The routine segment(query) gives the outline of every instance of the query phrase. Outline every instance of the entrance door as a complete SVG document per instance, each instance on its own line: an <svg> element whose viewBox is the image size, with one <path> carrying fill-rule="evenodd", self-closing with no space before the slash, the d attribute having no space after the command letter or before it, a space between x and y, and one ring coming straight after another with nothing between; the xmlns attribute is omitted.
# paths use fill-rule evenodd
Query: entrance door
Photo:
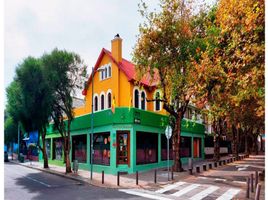
<svg viewBox="0 0 268 200"><path fill-rule="evenodd" d="M200 157L200 150L201 140L198 138L194 138L193 143L194 143L193 146L194 148L193 157L196 158Z"/></svg>
<svg viewBox="0 0 268 200"><path fill-rule="evenodd" d="M130 153L129 136L129 131L117 131L117 164L125 164L129 165L130 163Z"/></svg>

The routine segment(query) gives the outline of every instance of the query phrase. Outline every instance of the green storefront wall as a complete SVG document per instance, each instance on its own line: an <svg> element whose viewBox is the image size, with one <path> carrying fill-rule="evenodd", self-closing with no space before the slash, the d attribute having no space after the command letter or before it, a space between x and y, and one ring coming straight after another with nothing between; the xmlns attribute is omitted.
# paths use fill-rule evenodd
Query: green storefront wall
<svg viewBox="0 0 268 200"><path fill-rule="evenodd" d="M125 171L129 173L135 173L137 170L142 171L149 170L153 168L159 168L167 166L167 161L161 161L161 134L164 134L165 127L168 121L168 117L163 115L156 114L152 112L140 110L135 108L116 108L115 113L112 113L111 110L106 110L94 113L94 133L106 132L110 132L110 136L111 140L110 145L110 166L100 165L93 164L93 170L100 173L103 169L106 173L115 174L119 171ZM148 164L136 165L136 131L149 132L158 134L158 163ZM81 169L90 170L90 137L89 137L91 130L90 125L91 116L89 114L75 118L71 125L71 136L87 134L87 163L79 163L79 168ZM126 165L116 165L116 147L111 144L116 143L116 132L121 130L130 132L130 166ZM202 147L204 147L204 125L192 122L193 121L183 120L181 127L181 136L191 137L192 145L192 153L193 151L193 138L196 137L201 138ZM50 151L52 154L52 139L60 137L60 134L54 131L52 125L50 125L47 131L47 135L46 139L50 139ZM49 159L49 163L64 166L63 160L55 160ZM202 157L197 159L204 159L204 148L200 148ZM188 163L188 158L182 158L182 163ZM42 156L40 153L40 160L42 160ZM72 149L71 148L70 154L71 156ZM173 164L171 160L169 164ZM72 143L72 136L71 138L71 145ZM52 158L51 154L50 158Z"/></svg>

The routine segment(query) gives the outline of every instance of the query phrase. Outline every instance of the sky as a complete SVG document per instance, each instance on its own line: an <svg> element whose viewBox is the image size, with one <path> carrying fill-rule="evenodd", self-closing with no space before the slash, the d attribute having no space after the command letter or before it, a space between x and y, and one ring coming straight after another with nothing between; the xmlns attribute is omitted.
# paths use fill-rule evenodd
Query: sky
<svg viewBox="0 0 268 200"><path fill-rule="evenodd" d="M37 57L42 56L45 52L49 52L56 48L74 52L80 55L86 65L90 67L94 66L100 52L103 47L110 50L111 46L111 41L118 32L123 40L123 57L127 59L131 60L131 53L135 44L139 23L144 22L138 11L138 6L139 0L133 0L129 1L123 0L111 0L107 1L91 0L56 0L50 1L46 0L7 0L4 5L4 87L6 88L12 81L15 74L15 69L26 57L31 56ZM158 4L159 0L149 0L148 5L152 8L156 8Z"/></svg>
<svg viewBox="0 0 268 200"><path fill-rule="evenodd" d="M41 57L45 52L50 53L54 48L63 49L74 52L80 55L89 69L94 65L102 48L111 49L111 41L118 32L123 40L123 57L131 61L131 56L139 31L139 24L144 21L138 11L138 4L141 0L101 0L40 0L6 0L4 4L4 89L13 81L16 67L28 56ZM159 0L144 0L151 10L158 8ZM4 97L4 102L6 102L6 97Z"/></svg>

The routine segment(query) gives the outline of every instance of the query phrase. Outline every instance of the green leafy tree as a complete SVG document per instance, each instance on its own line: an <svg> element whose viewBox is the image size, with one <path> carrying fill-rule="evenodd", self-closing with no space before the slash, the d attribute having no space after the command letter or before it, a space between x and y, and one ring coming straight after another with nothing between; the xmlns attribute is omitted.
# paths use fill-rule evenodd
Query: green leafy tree
<svg viewBox="0 0 268 200"><path fill-rule="evenodd" d="M46 151L45 140L46 134L46 130L48 123L48 119L51 113L51 103L52 97L47 83L44 78L40 60L32 57L28 57L17 67L16 72L16 76L14 80L11 84L7 89L8 106L7 107L9 112L17 122L21 122L25 131L27 132L35 130L38 130L39 135L42 139L42 146L38 141L38 145L41 150L43 154L44 162L44 168L48 168L48 161Z"/></svg>
<svg viewBox="0 0 268 200"><path fill-rule="evenodd" d="M157 79L152 78L151 82L161 89L163 95L157 100L163 102L163 107L171 116L173 127L172 143L173 147L174 171L182 171L180 155L181 122L187 107L191 100L195 92L195 81L198 75L193 71L194 67L192 60L198 61L200 57L200 49L205 48L202 38L199 34L200 23L196 22L196 16L193 15L192 5L181 0L164 0L160 2L161 12L149 12L144 2L140 7L140 13L145 18L145 22L140 25L138 40L133 53L133 60L136 65L138 73L138 79L142 79L143 75L150 73L151 77L158 77ZM150 101L156 101L156 99L151 99Z"/></svg>
<svg viewBox="0 0 268 200"><path fill-rule="evenodd" d="M53 98L52 107L52 116L54 127L61 135L63 139L64 143L64 159L66 163L66 173L71 173L70 154L70 127L71 123L74 118L73 107L73 99L72 97L75 93L75 88L82 88L83 84L83 80L81 75L85 73L85 67L82 63L82 61L77 54L59 50L55 48L51 53L42 55L42 61L44 68L46 80L50 87L52 91Z"/></svg>
<svg viewBox="0 0 268 200"><path fill-rule="evenodd" d="M13 143L17 141L18 137L18 123L15 123L11 116L8 114L6 110L5 109L4 116L5 120L4 121L4 142L9 148L10 143Z"/></svg>
<svg viewBox="0 0 268 200"><path fill-rule="evenodd" d="M248 0L244 1L232 0L222 0L218 2L213 23L208 25L206 29L205 36L208 45L206 49L202 54L201 62L197 63L196 71L200 74L200 79L197 81L199 85L199 95L204 97L211 109L216 108L221 112L216 112L216 116L227 119L228 128L232 135L232 139L233 153L238 157L238 146L240 135L247 130L254 130L252 124L248 122L248 116L246 116L249 111L248 107L250 107L252 119L263 121L264 111L264 1L260 1L256 2ZM212 30L216 30L215 34L209 34Z"/></svg>

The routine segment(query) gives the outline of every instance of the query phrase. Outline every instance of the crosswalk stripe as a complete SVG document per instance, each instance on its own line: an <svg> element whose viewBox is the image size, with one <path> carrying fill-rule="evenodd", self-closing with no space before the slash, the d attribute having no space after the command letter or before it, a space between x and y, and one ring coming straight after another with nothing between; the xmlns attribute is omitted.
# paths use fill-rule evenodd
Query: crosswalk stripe
<svg viewBox="0 0 268 200"><path fill-rule="evenodd" d="M212 193L218 189L220 188L216 186L210 186L210 187L197 194L190 198L190 200L200 200Z"/></svg>
<svg viewBox="0 0 268 200"><path fill-rule="evenodd" d="M179 197L196 188L200 186L200 184L191 184L191 185L175 193L171 194L172 195L178 197Z"/></svg>
<svg viewBox="0 0 268 200"><path fill-rule="evenodd" d="M237 194L240 192L240 189L230 189L228 190L222 195L218 198L215 200L227 200L231 199Z"/></svg>
<svg viewBox="0 0 268 200"><path fill-rule="evenodd" d="M169 185L163 188L156 191L154 192L159 193L163 193L173 189L177 187L178 186L180 186L186 183L184 182L177 182L177 183Z"/></svg>
<svg viewBox="0 0 268 200"><path fill-rule="evenodd" d="M146 193L132 190L124 189L120 189L119 191L134 195L143 197L157 200L173 200L168 198L167 198L159 196L158 196L151 194Z"/></svg>

